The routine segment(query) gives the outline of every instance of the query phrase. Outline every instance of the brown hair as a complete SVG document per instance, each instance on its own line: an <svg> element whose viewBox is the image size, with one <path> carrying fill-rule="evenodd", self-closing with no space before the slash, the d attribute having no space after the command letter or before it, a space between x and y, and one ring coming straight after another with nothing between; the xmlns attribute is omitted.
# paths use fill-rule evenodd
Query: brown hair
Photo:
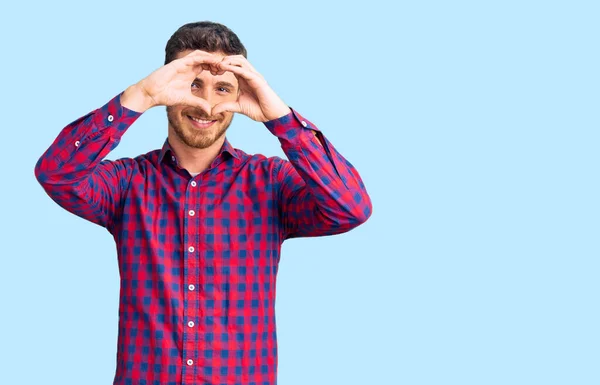
<svg viewBox="0 0 600 385"><path fill-rule="evenodd" d="M168 41L165 50L165 65L176 59L177 53L187 50L201 50L209 52L222 52L228 55L242 55L247 58L247 51L236 34L227 27L218 23L207 21L189 23L182 26L174 33Z"/></svg>

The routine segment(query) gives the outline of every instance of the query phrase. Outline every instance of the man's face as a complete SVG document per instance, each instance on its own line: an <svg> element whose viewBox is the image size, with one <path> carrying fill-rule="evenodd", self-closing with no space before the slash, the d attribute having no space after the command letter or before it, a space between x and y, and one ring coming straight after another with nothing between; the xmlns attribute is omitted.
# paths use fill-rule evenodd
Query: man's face
<svg viewBox="0 0 600 385"><path fill-rule="evenodd" d="M200 149L209 147L223 137L233 118L233 112L226 112L220 113L215 116L210 116L207 112L195 107L178 105L176 106L167 106L167 114L169 125L169 135L174 134L178 140L190 147ZM205 100L213 107L217 104L237 100L238 92L238 81L234 74L227 72L221 75L214 75L204 69L190 86L192 94ZM180 58L193 51L187 50L179 53L176 58ZM221 53L213 53L219 56L227 56Z"/></svg>

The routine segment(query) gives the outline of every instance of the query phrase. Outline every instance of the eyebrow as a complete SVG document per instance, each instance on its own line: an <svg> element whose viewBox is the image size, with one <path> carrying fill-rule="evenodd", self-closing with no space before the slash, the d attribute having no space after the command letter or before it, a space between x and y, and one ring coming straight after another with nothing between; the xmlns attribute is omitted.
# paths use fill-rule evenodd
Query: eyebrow
<svg viewBox="0 0 600 385"><path fill-rule="evenodd" d="M219 81L214 85L217 87L224 87L232 89L236 89L236 87L232 84L228 82L224 81ZM204 85L204 83L201 79L197 78L193 81L200 85Z"/></svg>
<svg viewBox="0 0 600 385"><path fill-rule="evenodd" d="M216 86L220 87L224 87L233 89L237 88L234 85L228 82L224 81L220 81L216 83Z"/></svg>

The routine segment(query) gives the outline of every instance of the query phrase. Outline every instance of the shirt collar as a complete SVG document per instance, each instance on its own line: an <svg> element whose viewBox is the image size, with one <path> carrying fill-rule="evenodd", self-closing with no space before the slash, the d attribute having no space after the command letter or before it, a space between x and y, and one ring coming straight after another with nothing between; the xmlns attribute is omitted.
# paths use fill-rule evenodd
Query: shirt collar
<svg viewBox="0 0 600 385"><path fill-rule="evenodd" d="M224 155L224 153L227 153L235 158L239 160L240 156L236 150L229 142L226 137L225 140L217 156L217 158ZM170 159L167 157L174 157L175 155L169 143L167 138L164 143L160 152L159 157L159 164L163 162L165 158Z"/></svg>

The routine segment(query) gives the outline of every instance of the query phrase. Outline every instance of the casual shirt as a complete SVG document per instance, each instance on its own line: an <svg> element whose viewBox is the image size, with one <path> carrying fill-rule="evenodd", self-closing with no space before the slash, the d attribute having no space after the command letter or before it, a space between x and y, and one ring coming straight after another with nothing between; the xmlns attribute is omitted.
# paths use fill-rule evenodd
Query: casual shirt
<svg viewBox="0 0 600 385"><path fill-rule="evenodd" d="M210 167L194 177L180 165L167 140L161 148L136 157L111 160L102 159L119 143L121 137L141 114L121 106L119 94L103 106L67 125L37 163L35 169L37 179L51 198L66 210L106 228L116 241L120 279L120 293L115 385L272 385L276 384L277 350L275 313L276 279L282 241L289 238L327 235L345 232L364 222L371 214L371 202L358 173L314 125L292 109L288 115L263 123L279 140L288 160L249 154L234 148L226 140Z"/></svg>

